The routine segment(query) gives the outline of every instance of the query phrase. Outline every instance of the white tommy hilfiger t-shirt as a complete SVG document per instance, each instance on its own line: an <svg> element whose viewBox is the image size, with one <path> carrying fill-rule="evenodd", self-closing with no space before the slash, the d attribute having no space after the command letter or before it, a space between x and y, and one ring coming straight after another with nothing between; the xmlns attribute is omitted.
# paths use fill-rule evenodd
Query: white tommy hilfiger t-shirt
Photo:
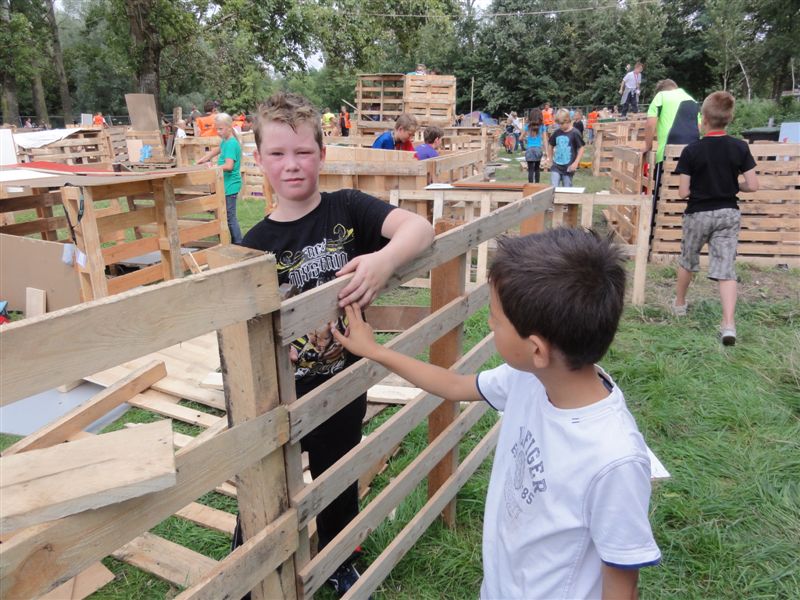
<svg viewBox="0 0 800 600"><path fill-rule="evenodd" d="M650 491L650 465L646 446L619 388L602 372L603 377L612 388L608 397L587 407L566 410L553 407L542 384L534 375L504 365L478 375L478 389L486 400L503 415L486 502L483 537L484 578L480 592L483 600L602 598L601 563L621 568L638 568L659 563L661 553L654 540L648 518Z"/></svg>

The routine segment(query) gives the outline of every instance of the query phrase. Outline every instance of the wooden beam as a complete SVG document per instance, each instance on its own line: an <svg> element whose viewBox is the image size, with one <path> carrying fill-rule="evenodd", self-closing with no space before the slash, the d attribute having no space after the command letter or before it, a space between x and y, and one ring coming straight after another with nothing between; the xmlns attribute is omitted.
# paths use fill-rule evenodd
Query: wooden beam
<svg viewBox="0 0 800 600"><path fill-rule="evenodd" d="M463 256L458 256L431 271L431 311L435 312L463 294L465 289L465 264ZM463 334L463 322L442 336L430 346L430 363L447 369L460 358ZM444 402L432 412L428 419L428 440L431 444L456 418L460 410L457 402ZM457 446L433 468L428 477L428 497L431 498L443 483L454 473L458 463L458 451ZM451 528L455 526L455 501L445 509L442 515L445 524ZM435 229L437 236L456 227L458 223L450 220L436 222Z"/></svg>
<svg viewBox="0 0 800 600"><path fill-rule="evenodd" d="M59 310L43 316L7 324L0 331L0 343L5 348L14 348L14 352L0 352L0 365L3 375L0 385L0 406L71 380L81 378L190 338L212 331L222 326L277 310L279 296L274 280L274 257L263 255L245 263L207 272ZM168 313L152 310L153 306L180 306L181 310ZM80 348L82 352L65 352L63 340L68 340L71 347Z"/></svg>
<svg viewBox="0 0 800 600"><path fill-rule="evenodd" d="M40 597L40 600L81 600L89 596L103 587L115 579L114 574L100 562L97 562L75 577L48 593Z"/></svg>
<svg viewBox="0 0 800 600"><path fill-rule="evenodd" d="M275 343L272 318L254 318L247 321L226 326L218 331L219 347L229 427L233 427L268 412L280 404ZM253 537L281 515L289 504L286 473L282 451L277 450L236 475L237 495L242 532L245 541ZM279 572L264 573L264 579L257 581L252 593L253 600L285 598L297 598L293 563L289 560ZM245 260L256 251L232 246L221 252L208 252L209 266L213 268ZM273 270L274 280L272 284L277 289L277 271Z"/></svg>
<svg viewBox="0 0 800 600"><path fill-rule="evenodd" d="M166 369L163 361L152 361L135 370L94 396L89 400L52 423L24 438L5 450L3 455L8 456L29 450L45 448L66 441L72 435L84 429L111 410L145 390L158 380L166 376Z"/></svg>
<svg viewBox="0 0 800 600"><path fill-rule="evenodd" d="M388 332L403 332L430 315L430 308L425 306L402 306L372 305L365 310L365 317L375 331Z"/></svg>
<svg viewBox="0 0 800 600"><path fill-rule="evenodd" d="M235 532L236 515L195 502L193 502L176 512L175 515L204 527L231 535Z"/></svg>
<svg viewBox="0 0 800 600"><path fill-rule="evenodd" d="M3 512L0 516L0 529L7 531L118 503L172 486L176 481L171 424L165 421L148 424L134 429L126 429L69 443L0 458L1 481L0 494L3 498Z"/></svg>

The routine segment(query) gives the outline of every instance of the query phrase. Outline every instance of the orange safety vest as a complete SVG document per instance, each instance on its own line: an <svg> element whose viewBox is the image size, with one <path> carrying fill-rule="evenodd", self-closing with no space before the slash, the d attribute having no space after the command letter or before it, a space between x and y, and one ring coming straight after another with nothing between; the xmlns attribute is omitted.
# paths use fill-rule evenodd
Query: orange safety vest
<svg viewBox="0 0 800 600"><path fill-rule="evenodd" d="M213 114L195 118L195 135L202 137L211 137L219 135L215 124L215 115Z"/></svg>
<svg viewBox="0 0 800 600"><path fill-rule="evenodd" d="M345 126L346 130L351 128L350 116L348 111L346 111L342 114L344 115ZM342 113L340 113L340 119L341 121L341 117Z"/></svg>
<svg viewBox="0 0 800 600"><path fill-rule="evenodd" d="M588 119L587 128L592 129L594 125L597 121L599 116L599 112L597 111L593 111L588 114Z"/></svg>
<svg viewBox="0 0 800 600"><path fill-rule="evenodd" d="M95 115L93 118L93 124L95 125L102 126L104 123L104 117L99 115Z"/></svg>
<svg viewBox="0 0 800 600"><path fill-rule="evenodd" d="M543 120L543 124L547 126L555 124L554 123L553 113L552 109L542 110Z"/></svg>

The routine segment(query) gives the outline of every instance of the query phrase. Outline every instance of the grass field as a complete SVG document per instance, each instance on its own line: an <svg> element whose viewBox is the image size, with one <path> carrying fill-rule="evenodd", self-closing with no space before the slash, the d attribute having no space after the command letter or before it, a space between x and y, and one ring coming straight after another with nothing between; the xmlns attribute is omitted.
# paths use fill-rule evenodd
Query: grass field
<svg viewBox="0 0 800 600"><path fill-rule="evenodd" d="M641 572L642 599L800 599L800 300L800 271L740 266L740 303L737 309L739 341L735 347L722 347L715 337L721 313L715 287L703 278L691 287L689 316L677 320L667 311L675 280L674 266L649 266L645 307L627 307L615 342L602 364L622 388L647 442L673 476L654 486L650 519L663 556L662 566ZM477 598L481 577L481 535L483 507L491 464L489 459L458 495L458 525L454 531L434 524L374 595L376 599L436 600ZM105 560L118 578L94 596L105 600L172 597L178 589L110 558ZM172 517L153 531L217 559L226 555L229 545L228 538ZM381 525L364 543L363 567L373 560L425 503L424 484L399 507L394 519ZM375 495L428 444L423 425L412 433L372 488ZM430 301L427 290L397 290L381 300L393 304L424 304ZM484 308L465 324L465 348L488 333ZM263 216L263 202L241 201L238 215L246 230ZM484 417L459 450L463 457L497 418L493 413ZM236 502L211 492L199 501L234 512ZM607 182L579 173L575 184L601 190ZM159 418L135 408L125 415L124 421L143 421ZM515 165L507 170L508 180L526 177ZM391 414L388 410L369 425L371 430ZM326 600L334 596L324 589L316 597ZM8 446L12 438L4 435L0 442ZM184 434L197 431L181 425ZM498 365L497 357L486 366Z"/></svg>

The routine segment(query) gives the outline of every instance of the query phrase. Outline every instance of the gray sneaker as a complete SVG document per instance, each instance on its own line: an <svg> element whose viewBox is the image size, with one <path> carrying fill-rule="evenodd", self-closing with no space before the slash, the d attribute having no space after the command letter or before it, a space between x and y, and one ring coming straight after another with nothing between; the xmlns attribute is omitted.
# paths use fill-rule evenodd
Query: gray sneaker
<svg viewBox="0 0 800 600"><path fill-rule="evenodd" d="M682 305L677 305L674 298L671 304L671 311L674 316L679 317L683 317L687 315L688 306L688 302Z"/></svg>
<svg viewBox="0 0 800 600"><path fill-rule="evenodd" d="M729 327L727 328L722 328L720 331L720 336L722 344L726 346L731 346L735 345L736 341L736 329L733 327Z"/></svg>

